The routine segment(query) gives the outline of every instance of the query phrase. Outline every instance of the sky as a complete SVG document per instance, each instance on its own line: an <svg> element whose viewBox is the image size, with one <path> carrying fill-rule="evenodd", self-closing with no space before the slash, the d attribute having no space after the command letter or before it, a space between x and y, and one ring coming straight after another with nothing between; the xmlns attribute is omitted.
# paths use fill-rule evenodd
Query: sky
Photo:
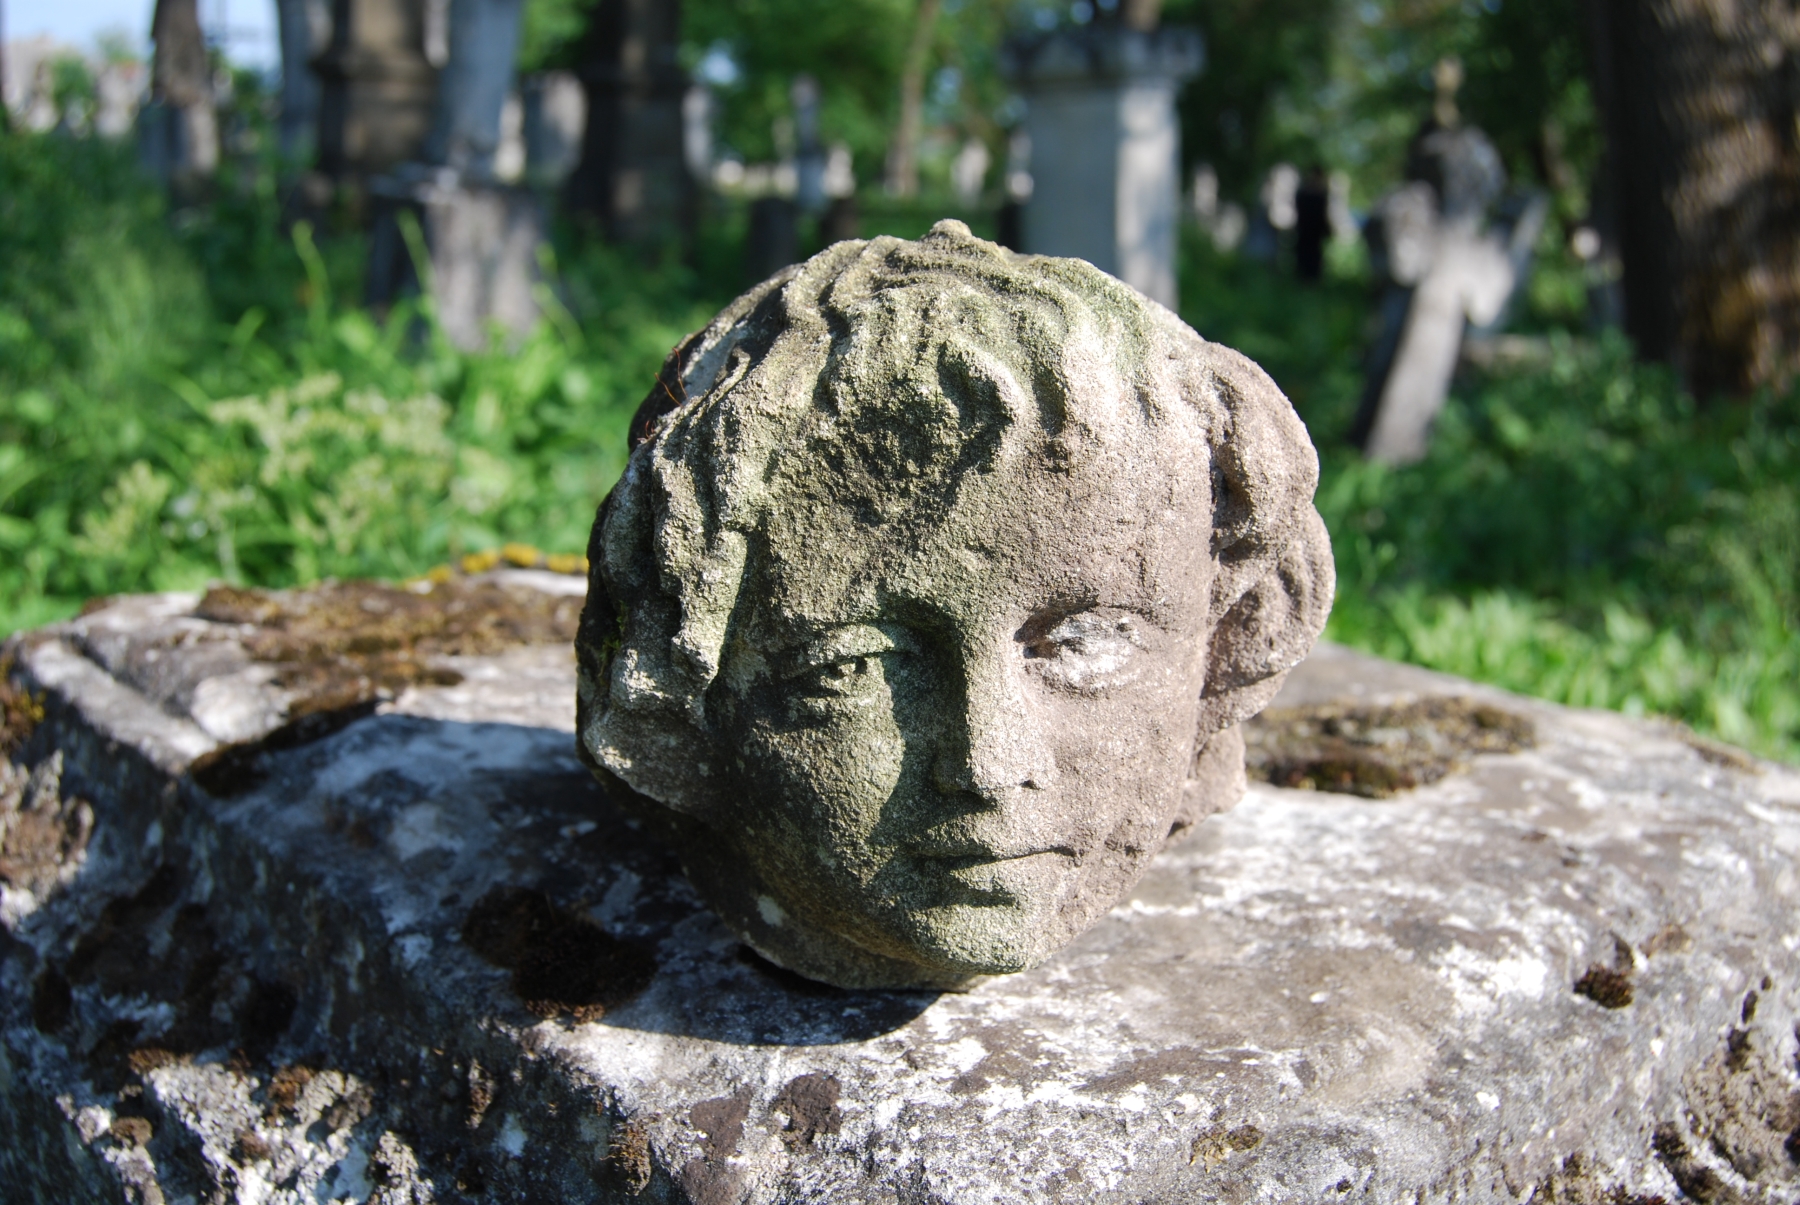
<svg viewBox="0 0 1800 1205"><path fill-rule="evenodd" d="M112 29L126 32L134 44L147 52L149 29L154 0L0 0L0 21L7 41L44 34L84 51L92 51L97 36ZM279 60L274 0L200 0L201 23L210 37L217 39L222 29L226 35L227 52L231 60L244 66L273 68Z"/></svg>

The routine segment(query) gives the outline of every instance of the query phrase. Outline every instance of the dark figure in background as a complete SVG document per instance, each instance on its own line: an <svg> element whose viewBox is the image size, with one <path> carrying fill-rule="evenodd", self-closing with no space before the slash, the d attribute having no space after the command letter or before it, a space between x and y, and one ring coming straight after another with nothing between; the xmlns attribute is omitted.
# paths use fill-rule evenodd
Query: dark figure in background
<svg viewBox="0 0 1800 1205"><path fill-rule="evenodd" d="M1314 282L1321 279L1325 244L1332 234L1329 210L1329 188L1326 173L1322 167L1316 164L1309 168L1295 195L1295 251L1297 277L1303 281Z"/></svg>

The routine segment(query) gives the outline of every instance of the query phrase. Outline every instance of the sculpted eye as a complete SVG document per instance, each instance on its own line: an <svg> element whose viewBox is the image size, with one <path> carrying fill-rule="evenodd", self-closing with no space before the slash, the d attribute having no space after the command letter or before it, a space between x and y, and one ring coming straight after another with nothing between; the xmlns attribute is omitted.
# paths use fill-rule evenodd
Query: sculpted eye
<svg viewBox="0 0 1800 1205"><path fill-rule="evenodd" d="M808 688L820 694L846 694L855 690L859 683L879 673L878 654L847 657L822 665L808 667L795 674L793 680L804 689Z"/></svg>
<svg viewBox="0 0 1800 1205"><path fill-rule="evenodd" d="M1095 610L1062 617L1047 625L1030 625L1021 635L1025 658L1039 663L1038 672L1053 685L1085 692L1097 691L1126 682L1137 676L1132 663L1145 646L1140 620L1135 616L1110 610Z"/></svg>
<svg viewBox="0 0 1800 1205"><path fill-rule="evenodd" d="M786 678L791 693L799 698L820 701L871 697L886 684L885 661L911 645L903 637L874 627L857 625L830 632L796 654Z"/></svg>

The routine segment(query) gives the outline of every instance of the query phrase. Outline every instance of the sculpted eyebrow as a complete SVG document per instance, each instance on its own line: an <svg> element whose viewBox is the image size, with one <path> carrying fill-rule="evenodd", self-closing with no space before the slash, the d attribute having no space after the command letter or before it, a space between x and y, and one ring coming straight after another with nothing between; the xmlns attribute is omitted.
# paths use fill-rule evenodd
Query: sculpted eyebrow
<svg viewBox="0 0 1800 1205"><path fill-rule="evenodd" d="M888 630L868 625L856 625L831 630L796 650L790 657L790 672L796 673L847 658L899 650L909 650L917 646L904 632Z"/></svg>

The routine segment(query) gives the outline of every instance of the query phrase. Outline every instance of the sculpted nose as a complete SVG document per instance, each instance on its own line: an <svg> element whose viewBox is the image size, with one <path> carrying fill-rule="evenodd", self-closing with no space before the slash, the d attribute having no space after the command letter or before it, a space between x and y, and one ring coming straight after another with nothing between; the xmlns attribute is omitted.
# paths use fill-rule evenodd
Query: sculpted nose
<svg viewBox="0 0 1800 1205"><path fill-rule="evenodd" d="M1023 692L1019 668L1008 664L1007 654L1017 655L1010 647L986 656L967 667L964 705L938 748L935 766L938 787L947 793L971 793L993 805L1002 805L1019 790L1047 789L1057 776L1054 757L1040 718L1034 714Z"/></svg>

